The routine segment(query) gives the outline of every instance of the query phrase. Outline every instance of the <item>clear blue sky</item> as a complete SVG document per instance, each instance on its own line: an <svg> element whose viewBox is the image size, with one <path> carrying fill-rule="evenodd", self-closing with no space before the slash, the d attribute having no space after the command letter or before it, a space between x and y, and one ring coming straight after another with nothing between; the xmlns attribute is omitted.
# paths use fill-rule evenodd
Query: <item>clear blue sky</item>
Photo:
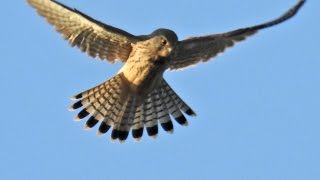
<svg viewBox="0 0 320 180"><path fill-rule="evenodd" d="M0 179L88 179L92 180L113 179L214 179L225 180L232 179L255 180L260 179L271 180L320 179L320 74L319 15L320 0L309 0L297 16L281 25L262 31L255 36L229 50L223 55L213 61L182 71L165 73L165 77L176 91L199 115L195 118L189 118L189 127L185 128L175 124L175 132L172 136L161 131L156 141L145 136L140 143L134 143L131 137L124 144L110 143L110 133L98 139L95 131L86 132L82 128L83 122L77 123L72 120L75 113L66 111L71 102L69 97L82 90L92 87L113 76L121 66L93 60L78 50L70 47L53 29L28 6L24 0L16 1L7 0L2 2L1 19L1 59L0 63L1 101L0 105L1 123ZM169 0L149 1L88 0L84 1L63 0L61 1L86 13L95 18L135 34L147 34L157 28L162 27L173 29L181 39L192 36L223 32L263 22L278 17L298 0L270 0L266 1L246 0L191 0L186 2Z"/></svg>

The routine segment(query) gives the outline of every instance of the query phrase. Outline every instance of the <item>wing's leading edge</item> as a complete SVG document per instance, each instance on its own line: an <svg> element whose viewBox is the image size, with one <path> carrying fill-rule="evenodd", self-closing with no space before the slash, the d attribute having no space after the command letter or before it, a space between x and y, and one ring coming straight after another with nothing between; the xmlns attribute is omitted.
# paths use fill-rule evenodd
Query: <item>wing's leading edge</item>
<svg viewBox="0 0 320 180"><path fill-rule="evenodd" d="M300 0L298 3L284 14L278 18L269 22L254 26L245 28L243 28L225 33L190 38L179 42L172 56L172 62L170 65L171 70L183 68L193 65L200 62L205 62L213 58L224 51L228 48L233 46L236 43L244 40L248 37L254 34L259 30L273 26L283 22L289 19L295 15L305 2L305 0Z"/></svg>

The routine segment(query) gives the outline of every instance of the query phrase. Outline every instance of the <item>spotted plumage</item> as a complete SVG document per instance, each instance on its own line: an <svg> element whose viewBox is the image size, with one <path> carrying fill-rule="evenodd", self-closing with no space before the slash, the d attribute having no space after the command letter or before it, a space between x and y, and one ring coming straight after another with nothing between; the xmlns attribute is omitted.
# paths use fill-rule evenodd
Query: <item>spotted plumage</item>
<svg viewBox="0 0 320 180"><path fill-rule="evenodd" d="M266 23L225 33L198 37L194 37L179 41L177 35L170 29L159 29L148 35L135 36L127 32L98 21L75 9L70 8L54 0L27 0L29 4L37 10L38 14L42 16L61 33L71 46L75 46L92 57L97 57L103 60L107 60L112 63L116 60L122 61L124 65L114 77L95 87L80 93L71 98L76 101L70 106L70 110L79 110L75 118L78 122L86 117L85 129L90 129L98 125L98 135L102 135L110 131L112 140L118 140L122 142L126 140L131 130L132 137L139 141L145 132L152 137L156 137L159 131L159 126L168 133L172 133L174 129L173 119L182 126L187 126L188 122L185 115L195 116L195 112L176 94L163 77L163 73L168 69L174 70L184 68L202 62L206 62L236 43L244 40L262 29L276 25L294 16L306 0L301 0L292 8L279 18Z"/></svg>

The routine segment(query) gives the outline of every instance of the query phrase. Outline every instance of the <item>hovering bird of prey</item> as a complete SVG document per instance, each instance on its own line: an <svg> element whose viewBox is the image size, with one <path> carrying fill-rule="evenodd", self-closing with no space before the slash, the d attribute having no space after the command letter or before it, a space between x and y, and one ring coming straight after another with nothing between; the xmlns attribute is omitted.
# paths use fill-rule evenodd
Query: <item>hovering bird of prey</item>
<svg viewBox="0 0 320 180"><path fill-rule="evenodd" d="M115 76L99 85L76 95L71 98L76 101L69 110L82 109L76 116L77 121L89 116L84 128L90 129L100 122L98 130L99 135L105 134L111 128L111 139L122 142L126 140L130 131L134 139L139 140L142 136L145 128L148 136L155 137L158 133L158 123L167 132L172 133L174 128L171 118L175 119L179 125L187 125L188 123L184 115L195 116L195 112L176 94L163 77L163 73L167 70L174 70L183 68L213 59L218 54L230 47L263 29L282 23L295 15L305 2L305 0L301 0L292 8L280 17L269 22L224 33L190 38L180 41L174 31L167 29L158 29L148 35L136 36L122 30L100 22L77 10L53 0L27 0L29 4L37 10L38 14L44 17L69 42L71 46L76 46L92 57L107 60L112 63L119 59L124 65Z"/></svg>

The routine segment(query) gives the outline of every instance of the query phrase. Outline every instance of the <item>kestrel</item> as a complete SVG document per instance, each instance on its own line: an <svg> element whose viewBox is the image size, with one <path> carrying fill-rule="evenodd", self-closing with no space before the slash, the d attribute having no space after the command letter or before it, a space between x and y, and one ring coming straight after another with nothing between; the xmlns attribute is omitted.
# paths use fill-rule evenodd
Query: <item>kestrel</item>
<svg viewBox="0 0 320 180"><path fill-rule="evenodd" d="M119 59L124 65L115 76L99 85L76 95L71 98L76 101L69 110L82 109L74 119L79 120L89 116L84 128L90 129L100 122L98 130L99 135L105 134L111 127L111 139L123 142L127 139L130 130L134 140L140 140L143 134L144 128L149 136L154 137L158 134L158 122L166 132L172 133L174 128L171 119L175 119L177 123L184 126L188 124L184 115L195 116L195 112L176 94L163 77L163 73L167 70L176 70L210 60L226 49L254 34L260 30L282 23L295 15L305 2L305 0L301 0L292 8L280 17L269 22L224 33L190 38L180 41L174 31L167 29L158 29L148 35L136 36L122 30L100 22L77 10L53 0L27 0L29 4L37 10L38 14L44 17L69 42L71 46L76 46L92 57L107 60L112 63Z"/></svg>

